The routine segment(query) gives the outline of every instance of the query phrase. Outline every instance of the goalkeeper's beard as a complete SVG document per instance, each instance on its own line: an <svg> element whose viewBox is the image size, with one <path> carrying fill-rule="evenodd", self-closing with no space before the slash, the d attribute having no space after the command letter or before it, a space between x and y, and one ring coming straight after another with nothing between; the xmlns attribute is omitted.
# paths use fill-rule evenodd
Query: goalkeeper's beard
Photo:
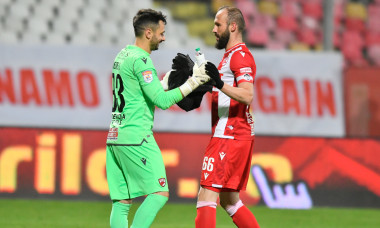
<svg viewBox="0 0 380 228"><path fill-rule="evenodd" d="M154 35L150 43L150 50L158 50L159 46L159 44L164 40L159 41Z"/></svg>
<svg viewBox="0 0 380 228"><path fill-rule="evenodd" d="M216 37L220 39L216 41L215 47L220 50L223 49L225 49L229 40L230 36L230 33L228 29L226 29L221 35L215 34Z"/></svg>

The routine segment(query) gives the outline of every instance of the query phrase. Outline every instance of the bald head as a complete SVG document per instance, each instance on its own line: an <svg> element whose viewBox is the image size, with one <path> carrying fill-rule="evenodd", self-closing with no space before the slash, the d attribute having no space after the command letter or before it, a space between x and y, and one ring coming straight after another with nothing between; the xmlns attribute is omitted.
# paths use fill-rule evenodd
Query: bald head
<svg viewBox="0 0 380 228"><path fill-rule="evenodd" d="M232 23L236 23L239 32L242 34L245 29L245 21L242 13L238 8L229 6L223 6L219 8L217 14L226 12L227 20L227 25L229 25Z"/></svg>

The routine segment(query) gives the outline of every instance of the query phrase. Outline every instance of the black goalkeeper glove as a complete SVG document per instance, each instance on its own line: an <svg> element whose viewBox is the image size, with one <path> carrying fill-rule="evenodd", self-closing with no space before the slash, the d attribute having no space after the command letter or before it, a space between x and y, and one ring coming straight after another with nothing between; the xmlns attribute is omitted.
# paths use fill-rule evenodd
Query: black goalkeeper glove
<svg viewBox="0 0 380 228"><path fill-rule="evenodd" d="M191 59L189 55L185 55L181 53L177 53L177 55L173 60L172 69L175 70L180 70L187 74L189 76L193 74L192 70L193 72L194 63Z"/></svg>
<svg viewBox="0 0 380 228"><path fill-rule="evenodd" d="M171 72L169 77L168 80L168 86L169 90L176 88L180 86L186 82L189 77L193 74L193 69L194 63L189 56L190 55L185 55L181 53L177 53L177 55L172 61L172 67L173 71Z"/></svg>
<svg viewBox="0 0 380 228"><path fill-rule="evenodd" d="M207 62L205 66L205 70L207 75L210 76L211 80L215 83L213 83L216 88L220 89L224 86L224 82L221 80L219 72L217 68L213 63L209 62Z"/></svg>

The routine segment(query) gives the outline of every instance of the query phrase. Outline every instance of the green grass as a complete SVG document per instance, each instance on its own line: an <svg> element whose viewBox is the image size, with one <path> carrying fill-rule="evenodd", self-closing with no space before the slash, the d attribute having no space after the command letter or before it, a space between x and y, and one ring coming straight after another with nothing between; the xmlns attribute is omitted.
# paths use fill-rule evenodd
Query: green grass
<svg viewBox="0 0 380 228"><path fill-rule="evenodd" d="M62 227L79 228L84 228L109 227L109 215L111 208L111 202L73 201L31 200L22 200L0 199L0 228L27 228L58 228ZM332 208L315 208L311 210L287 210L271 209L261 206L250 207L258 220L262 228L355 228L371 228L380 227L380 210L372 209L354 209ZM196 213L195 204L182 204L168 203L158 214L152 228L189 228L194 227L194 220ZM217 209L217 228L235 227L228 215L219 206ZM131 209L129 220L130 223L139 204L134 204Z"/></svg>

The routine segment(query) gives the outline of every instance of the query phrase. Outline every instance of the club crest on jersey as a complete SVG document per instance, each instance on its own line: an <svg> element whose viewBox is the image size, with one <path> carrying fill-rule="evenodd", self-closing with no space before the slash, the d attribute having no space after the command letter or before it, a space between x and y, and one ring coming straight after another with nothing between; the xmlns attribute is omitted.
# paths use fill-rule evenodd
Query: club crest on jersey
<svg viewBox="0 0 380 228"><path fill-rule="evenodd" d="M224 152L219 152L220 158L222 161L225 156L227 154Z"/></svg>
<svg viewBox="0 0 380 228"><path fill-rule="evenodd" d="M158 181L161 186L164 187L166 186L166 179L164 178L159 178Z"/></svg>
<svg viewBox="0 0 380 228"><path fill-rule="evenodd" d="M253 80L253 77L252 76L248 74L244 74L243 76L245 80L249 81Z"/></svg>
<svg viewBox="0 0 380 228"><path fill-rule="evenodd" d="M143 77L145 82L148 83L149 83L153 80L153 76L152 71L148 70L143 72L142 73Z"/></svg>

